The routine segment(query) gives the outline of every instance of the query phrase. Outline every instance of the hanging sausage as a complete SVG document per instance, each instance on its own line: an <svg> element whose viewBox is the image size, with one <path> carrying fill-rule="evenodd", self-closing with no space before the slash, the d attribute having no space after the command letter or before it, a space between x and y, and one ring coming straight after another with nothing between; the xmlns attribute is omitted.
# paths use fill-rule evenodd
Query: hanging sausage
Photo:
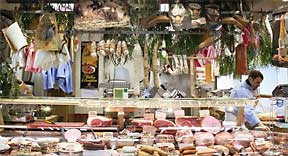
<svg viewBox="0 0 288 156"><path fill-rule="evenodd" d="M236 75L246 75L248 73L247 56L247 47L243 44L245 43L240 43L242 44L238 44L236 48L236 52L235 56L236 60Z"/></svg>

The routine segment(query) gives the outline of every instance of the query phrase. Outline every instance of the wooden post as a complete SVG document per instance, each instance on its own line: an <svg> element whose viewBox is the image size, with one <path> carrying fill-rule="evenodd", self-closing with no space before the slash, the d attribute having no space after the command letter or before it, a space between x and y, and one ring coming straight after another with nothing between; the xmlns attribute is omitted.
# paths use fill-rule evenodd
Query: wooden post
<svg viewBox="0 0 288 156"><path fill-rule="evenodd" d="M206 63L205 66L205 77L206 83L211 83L212 81L212 68L211 63Z"/></svg>
<svg viewBox="0 0 288 156"><path fill-rule="evenodd" d="M240 107L238 111L237 118L237 126L241 126L244 121L244 115L243 117L244 113L244 107Z"/></svg>
<svg viewBox="0 0 288 156"><path fill-rule="evenodd" d="M198 94L196 88L196 67L194 63L194 59L192 58L188 59L190 60L190 75L191 89L191 93L190 93L192 98L197 98L198 96ZM191 110L191 114L194 116L198 116L199 114L199 108L192 108Z"/></svg>
<svg viewBox="0 0 288 156"><path fill-rule="evenodd" d="M2 108L0 106L0 125L4 125L3 115L2 112ZM5 128L0 128L0 131L3 131L4 129Z"/></svg>
<svg viewBox="0 0 288 156"><path fill-rule="evenodd" d="M124 127L124 108L119 108L118 117L118 124L121 131Z"/></svg>
<svg viewBox="0 0 288 156"><path fill-rule="evenodd" d="M190 59L190 74L191 88L191 97L199 97L197 96L196 87L196 68L194 63L194 59Z"/></svg>

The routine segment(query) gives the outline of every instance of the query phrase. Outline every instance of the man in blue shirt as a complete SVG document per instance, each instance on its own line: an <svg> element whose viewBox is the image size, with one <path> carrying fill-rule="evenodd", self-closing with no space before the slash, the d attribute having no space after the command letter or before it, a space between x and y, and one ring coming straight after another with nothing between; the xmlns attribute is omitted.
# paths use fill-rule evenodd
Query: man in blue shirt
<svg viewBox="0 0 288 156"><path fill-rule="evenodd" d="M249 74L247 79L239 86L235 88L231 91L230 97L233 98L245 98L252 99L256 97L256 95L255 94L257 89L260 85L264 78L262 73L261 72L256 70L252 70ZM244 114L243 114L246 121L250 126L254 128L257 127L261 127L265 129L268 129L260 120L257 116L254 110L254 108L251 104L244 106ZM238 112L238 107L234 107L233 111L232 112L235 116ZM227 113L227 108L226 111Z"/></svg>

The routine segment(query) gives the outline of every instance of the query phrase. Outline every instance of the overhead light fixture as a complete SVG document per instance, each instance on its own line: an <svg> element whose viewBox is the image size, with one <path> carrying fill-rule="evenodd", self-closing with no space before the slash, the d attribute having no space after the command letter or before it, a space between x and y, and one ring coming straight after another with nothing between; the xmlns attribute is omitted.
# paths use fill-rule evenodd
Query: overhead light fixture
<svg viewBox="0 0 288 156"><path fill-rule="evenodd" d="M288 0L281 0L284 2L288 2Z"/></svg>

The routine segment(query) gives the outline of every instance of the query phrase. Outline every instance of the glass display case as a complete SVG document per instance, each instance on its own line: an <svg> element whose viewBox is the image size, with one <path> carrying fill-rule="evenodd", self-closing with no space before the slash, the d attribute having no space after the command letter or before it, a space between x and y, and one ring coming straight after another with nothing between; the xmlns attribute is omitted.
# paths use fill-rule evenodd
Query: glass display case
<svg viewBox="0 0 288 156"><path fill-rule="evenodd" d="M270 130L256 129L252 130L248 129L241 123L245 120L239 115L237 115L238 119L233 123L224 120L224 112L226 107L237 107L242 108L246 105L255 103L255 100L245 99L232 99L228 98L200 99L113 99L89 98L26 98L9 99L1 98L2 112L3 119L1 124L0 141L0 152L5 155L108 155L157 155L164 156L173 155L177 156L186 155L275 155L283 155L287 154L288 139L288 133L276 132L274 121L266 121L266 125L270 126ZM86 107L89 111L82 115L73 113L69 107L77 107ZM68 112L69 120L65 120L62 116ZM54 109L61 109L60 113L55 113ZM18 120L28 117L32 118L29 120ZM15 120L11 121L11 115ZM16 109L18 113L14 113Z"/></svg>

